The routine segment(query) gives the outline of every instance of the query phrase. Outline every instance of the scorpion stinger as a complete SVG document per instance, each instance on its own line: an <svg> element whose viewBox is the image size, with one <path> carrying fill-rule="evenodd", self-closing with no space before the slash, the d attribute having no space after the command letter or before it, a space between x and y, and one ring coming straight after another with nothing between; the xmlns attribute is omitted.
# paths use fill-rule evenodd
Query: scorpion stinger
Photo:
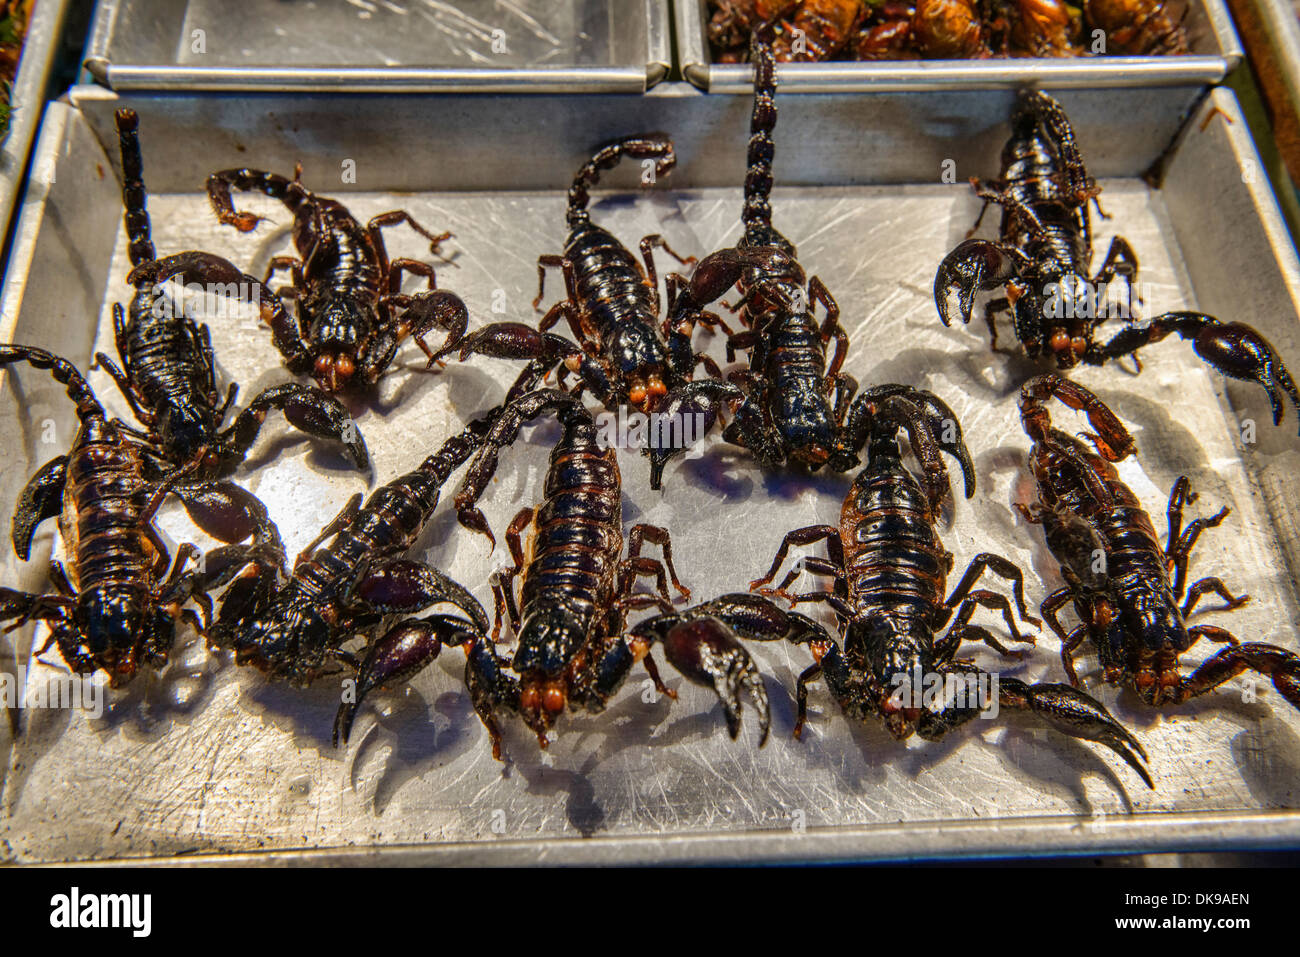
<svg viewBox="0 0 1300 957"><path fill-rule="evenodd" d="M1209 692L1246 669L1267 676L1286 700L1300 710L1300 655L1269 643L1243 643L1218 625L1186 625L1199 600L1211 592L1224 600L1223 611L1245 605L1249 596L1234 596L1218 577L1206 577L1185 588L1189 556L1202 531L1221 524L1229 510L1183 525L1183 506L1195 498L1185 475L1175 482L1168 504L1169 532L1162 549L1150 518L1110 464L1134 452L1133 442L1119 420L1092 392L1055 373L1036 377L1023 387L1020 400L1022 423L1032 441L1030 468L1038 487L1038 502L1018 508L1027 521L1043 526L1049 549L1059 563L1066 585L1043 600L1042 614L1062 642L1062 661L1071 683L1079 684L1072 658L1084 640L1091 640L1098 653L1105 682L1132 688L1148 705L1176 704ZM1086 413L1099 434L1091 437L1094 448L1053 427L1044 405L1054 397ZM1179 658L1202 638L1229 645L1185 677L1179 672ZM1071 601L1082 623L1068 632L1057 615ZM1106 560L1098 567L1098 551Z"/></svg>
<svg viewBox="0 0 1300 957"><path fill-rule="evenodd" d="M1016 336L1025 354L1066 371L1080 363L1099 365L1129 354L1139 363L1138 350L1173 333L1191 341L1198 355L1223 375L1259 383L1268 393L1275 422L1280 424L1287 397L1300 410L1300 394L1276 349L1255 329L1240 322L1224 322L1196 311L1170 312L1145 321L1134 317L1104 344L1095 340L1111 312L1109 286L1122 278L1131 301L1136 301L1137 258L1127 240L1115 236L1099 271L1091 276L1092 242L1090 203L1095 203L1100 190L1084 165L1070 124L1058 102L1040 90L1022 93L1013 121L1013 134L1003 150L1001 178L986 184L972 180L980 199L1003 207L999 240L966 239L938 266L933 289L936 308L945 325L951 324L951 294L957 292L957 312L963 323L969 323L977 293L1001 289L1005 294L985 304L984 315L993 349L997 346L996 315L1011 312Z"/></svg>
<svg viewBox="0 0 1300 957"><path fill-rule="evenodd" d="M753 40L754 96L743 214L745 232L738 246L714 252L700 262L688 281L678 284L666 326L688 336L697 324L720 326L726 333L729 359L738 351L748 352L748 369L732 373L726 382L705 386L700 379L669 392L663 407L673 410L705 411L712 420L725 408L734 416L722 434L726 440L750 450L766 467L794 463L813 471L824 467L843 472L857 464L856 455L844 451L843 424L857 382L840 372L848 349L848 337L839 321L839 306L819 277L807 278L795 255L795 247L771 226L772 134L776 121L774 56L765 31L756 31ZM739 288L738 320L746 328L734 333L706 308L734 286ZM658 489L664 464L682 449L651 449L653 485ZM819 321L813 311L819 303L826 313ZM835 350L828 362L827 351L832 342Z"/></svg>
<svg viewBox="0 0 1300 957"><path fill-rule="evenodd" d="M231 385L224 399L217 390L215 364L208 328L197 324L163 289L170 281L202 286L210 296L247 299L258 296L259 283L225 259L205 252L188 251L157 260L150 227L136 112L122 108L116 115L122 157L124 216L133 268L126 280L137 290L126 312L116 303L113 312L116 350L121 366L103 353L96 354L96 364L110 375L146 431L126 430L144 444L146 460L163 472L202 454L201 475L227 476L243 462L270 408L281 409L292 424L312 436L342 442L354 466L364 470L370 466L365 443L344 406L315 387L294 383L271 388L257 396L231 427L221 432L221 425L234 399L236 386Z"/></svg>

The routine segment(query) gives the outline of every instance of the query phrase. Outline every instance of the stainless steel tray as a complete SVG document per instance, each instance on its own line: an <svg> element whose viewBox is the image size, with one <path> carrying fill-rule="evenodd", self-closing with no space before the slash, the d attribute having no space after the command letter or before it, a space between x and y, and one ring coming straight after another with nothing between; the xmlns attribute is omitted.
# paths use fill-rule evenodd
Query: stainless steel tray
<svg viewBox="0 0 1300 957"><path fill-rule="evenodd" d="M1106 88L1169 85L1204 86L1220 82L1241 61L1242 51L1223 0L1190 0L1186 25L1191 41L1191 56L1142 56L1079 58L1023 58L1019 59L846 62L782 64L777 68L781 89L786 92L857 92L992 89L1035 85L1052 88ZM706 31L709 15L707 0L675 0L678 58L684 79L709 92L737 93L751 89L752 69L748 64L713 64Z"/></svg>
<svg viewBox="0 0 1300 957"><path fill-rule="evenodd" d="M668 0L384 0L290 0L99 0L85 67L98 82L115 89L183 90L478 91L524 90L552 92L641 91L663 80L672 66Z"/></svg>
<svg viewBox="0 0 1300 957"><path fill-rule="evenodd" d="M67 0L44 0L35 7L10 97L11 116L8 134L0 145L0 243L7 232L44 106L44 100L67 6Z"/></svg>
<svg viewBox="0 0 1300 957"><path fill-rule="evenodd" d="M792 680L808 661L798 649L756 646L775 708L772 740L758 751L752 723L731 743L711 695L668 674L681 699L657 701L637 674L601 717L568 717L547 753L512 722L505 741L511 764L495 763L463 689L461 656L449 653L410 685L365 707L348 750L329 747L338 687L274 688L184 638L168 671L127 688L101 720L71 711L28 711L17 742L0 723L0 857L17 862L120 859L350 863L733 861L865 859L1281 847L1300 843L1300 717L1263 683L1249 704L1234 681L1215 695L1160 716L1111 688L1093 689L1147 744L1158 789L1149 793L1109 755L1019 721L977 722L939 744L898 745L878 727L850 725L819 686L804 741L792 741ZM0 313L0 338L50 345L82 364L110 338L109 304L127 295L118 188L104 144L119 101L140 111L158 249L206 248L257 269L288 244L289 217L271 203L255 207L273 219L249 237L216 227L198 188L210 169L236 162L287 168L299 146L310 184L328 192L343 158L358 158L358 190L346 199L360 215L403 206L428 226L455 231L456 268L440 269L439 284L464 296L476 320L531 319L537 255L560 248L566 183L591 144L649 127L680 131L681 167L648 194L631 193L638 169L620 170L594 204L596 218L628 241L660 231L676 249L702 254L737 238L745 115L737 98L698 95L595 98L571 126L532 123L530 149L517 148L509 97L476 98L463 109L472 122L443 125L448 97L338 98L293 114L288 98L118 97L92 86L50 108ZM839 299L853 343L847 368L863 382L904 381L933 389L956 407L976 458L980 490L942 531L961 568L979 550L996 549L1026 567L1032 605L1060 582L1038 532L1019 523L1010 504L1029 495L1014 399L1031 367L989 352L982 328L943 328L929 298L936 263L967 231L979 206L966 187L939 183L938 168L916 159L910 184L868 180L885 156L854 137L801 135L846 121L844 98L809 96L784 100L778 144L776 220ZM1223 385L1182 342L1151 347L1139 378L1114 367L1080 373L1136 432L1141 460L1123 473L1157 518L1176 475L1188 474L1202 495L1197 509L1233 508L1226 525L1205 536L1192 568L1254 595L1251 605L1217 620L1243 637L1297 647L1299 452L1294 414L1273 430L1257 389ZM1191 306L1254 323L1300 368L1300 271L1232 94L1216 89L1178 138L1160 191L1137 178L1150 160L1117 152L1113 120L1090 93L1063 92L1085 152L1107 166L1099 248L1119 229L1135 244L1154 308ZM643 460L624 456L626 520L667 524L682 577L700 599L738 588L765 568L786 529L836 517L848 478L768 475L715 441L701 458L670 469L666 495L650 492ZM383 482L411 466L464 420L496 401L516 367L487 360L424 376L415 349L358 416ZM268 503L292 553L364 483L272 418L241 479ZM44 376L24 369L0 381L0 439L15 462L0 475L5 515L27 474L55 453L41 439L71 436L68 403ZM284 380L274 352L251 316L210 320L223 375L251 391ZM507 453L484 507L494 527L537 498L554 429L543 426ZM993 172L1006 126L927 126L909 133L921 158L951 154L962 177ZM500 559L443 513L419 548L487 601L486 575ZM980 661L1021 676L1060 679L1056 642L1047 633L1024 662ZM459 161L413 171L398 161L434 129L447 131L437 150ZM17 566L7 548L2 580L38 585L43 561ZM162 525L173 540L188 539L190 528L169 509ZM20 662L40 639L27 630L9 636ZM1240 450L1241 419L1259 422L1259 444ZM391 251L419 257L423 244L398 232ZM125 411L106 377L91 380L114 410Z"/></svg>

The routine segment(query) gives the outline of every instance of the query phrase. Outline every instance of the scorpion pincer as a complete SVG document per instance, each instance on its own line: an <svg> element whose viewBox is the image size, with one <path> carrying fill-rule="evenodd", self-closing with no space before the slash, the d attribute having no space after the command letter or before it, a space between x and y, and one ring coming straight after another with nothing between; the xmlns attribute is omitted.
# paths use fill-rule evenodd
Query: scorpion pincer
<svg viewBox="0 0 1300 957"><path fill-rule="evenodd" d="M1018 508L1029 522L1043 525L1049 550L1059 563L1066 584L1044 600L1041 613L1062 641L1062 660L1072 684L1080 684L1072 658L1085 639L1090 639L1099 656L1104 682L1131 688L1149 705L1176 704L1206 693L1247 669L1266 676L1291 704L1300 709L1300 656L1270 643L1242 643L1226 630L1210 624L1186 625L1200 599L1211 591L1224 600L1224 611L1242 606L1249 596L1234 597L1218 577L1206 577L1185 588L1189 556L1203 529L1219 526L1229 509L1183 525L1183 507L1196 498L1185 475L1175 481L1168 504L1168 540L1162 549L1150 518L1133 493L1120 479L1112 464L1135 452L1133 439L1111 410L1087 389L1053 372L1030 380L1020 392L1022 426L1033 441L1029 465L1038 487L1038 502ZM1088 415L1094 448L1053 427L1045 406L1053 397ZM1179 670L1179 658L1202 638L1227 646L1184 677ZM1082 623L1067 633L1057 614L1071 600Z"/></svg>
<svg viewBox="0 0 1300 957"><path fill-rule="evenodd" d="M641 660L659 692L676 697L661 681L650 648L660 638L648 632L624 635L627 613L650 605L671 613L668 577L683 598L690 598L673 568L669 534L664 528L639 523L629 531L627 558L623 558L621 481L614 447L602 447L592 415L571 393L548 389L526 393L510 404L496 422L466 473L455 500L462 524L495 540L476 503L497 469L498 450L512 443L524 423L553 410L564 429L552 452L541 506L521 510L508 525L506 539L514 565L492 575L497 617L490 636L482 633L467 646L466 678L473 705L490 735L494 757L501 758L500 710L518 715L545 749L550 729L564 710L601 712L635 663ZM764 684L746 651L734 638L697 629L681 629L662 639L667 659L688 680L714 689L722 701L732 738L739 732L742 692L748 692L757 709L763 740L770 722ZM399 656L376 651L362 668L362 686L373 686L415 669L416 655ZM518 644L512 660L506 662L493 649L504 615L508 615ZM440 645L432 634L423 637L419 667L436 657ZM661 546L663 563L639 554L645 541ZM655 593L633 591L642 575L655 578ZM512 582L521 573L523 578L517 603ZM526 547L520 536L531 526L533 536Z"/></svg>
<svg viewBox="0 0 1300 957"><path fill-rule="evenodd" d="M494 323L478 329L458 345L461 360L474 353L498 358L544 360L553 368L562 364L561 385L570 372L578 378L577 392L587 389L611 412L624 403L646 413L657 408L665 394L690 378L697 363L713 374L720 372L711 358L691 352L692 327L660 329L658 281L652 250L659 247L685 265L695 260L681 258L659 234L644 237L639 244L646 269L618 239L590 219L589 193L602 171L612 169L623 157L654 162L657 177L665 175L677 164L672 141L661 133L630 137L604 146L579 171L569 189L567 219L570 231L562 255L543 255L538 260L539 290L534 307L541 303L547 268L560 268L567 294L547 311L536 329L518 322ZM547 331L565 318L577 342ZM671 273L667 278L670 303L680 278ZM438 354L438 358L458 347L448 345Z"/></svg>
<svg viewBox="0 0 1300 957"><path fill-rule="evenodd" d="M1102 290L1118 276L1132 289L1137 275L1137 259L1126 239L1114 237L1097 276L1088 278L1092 252L1090 205L1101 191L1084 166L1071 125L1059 103L1040 90L1022 93L1013 121L1013 134L1002 152L1002 178L987 184L971 179L978 196L988 203L1002 206L1001 240L966 239L941 262L934 283L934 301L944 325L950 324L949 295L956 289L961 320L969 323L976 293L1003 287L1005 295L987 303L984 314L994 349L997 343L996 315L1011 310L1016 337L1029 358L1049 360L1063 372L1081 362L1095 366L1132 353L1173 333L1192 341L1195 352L1223 375L1259 383L1268 392L1275 424L1282 420L1285 395L1300 409L1300 393L1276 350L1253 327L1190 311L1169 312L1151 319L1131 321L1104 344L1093 339L1110 311Z"/></svg>
<svg viewBox="0 0 1300 957"><path fill-rule="evenodd" d="M330 392L370 389L388 369L401 343L410 336L430 359L435 354L423 337L437 326L448 332L447 345L457 342L468 327L468 311L458 296L437 288L433 266L407 257L389 260L382 229L404 223L430 241L433 254L451 233L432 234L402 209L373 216L364 226L339 202L317 195L302 185L300 165L291 180L274 173L245 168L224 170L210 175L206 188L217 219L245 233L254 230L261 217L234 209L230 190L259 191L283 203L294 215L293 240L297 254L272 257L262 284L268 283L276 270L289 269L292 283L277 291L277 301L263 313L287 368L296 375L310 371L320 386ZM412 295L400 292L404 272L427 279L427 289ZM297 323L292 320L280 299L296 299Z"/></svg>
<svg viewBox="0 0 1300 957"><path fill-rule="evenodd" d="M283 547L262 503L231 482L192 481L199 459L173 469L156 482L149 479L145 450L114 420L110 420L86 381L71 363L44 350L26 346L0 345L0 367L23 361L52 374L75 403L80 426L69 452L46 463L24 489L12 523L12 542L19 558L28 559L34 532L43 520L58 515L68 563L51 562L52 593L35 595L0 587L0 620L47 621L52 635L40 654L54 644L71 670L85 675L103 670L114 687L128 683L142 666L164 667L173 644L176 621L186 621L204 633L211 609L206 592L223 584L249 564L276 566L282 559ZM178 496L196 526L226 544L203 556L194 569L188 563L200 550L188 543L180 547L168 573L168 552L152 522L167 494ZM205 621L183 605L192 597L204 607Z"/></svg>
<svg viewBox="0 0 1300 957"><path fill-rule="evenodd" d="M716 632L745 639L808 644L816 661L797 678L797 738L806 720L808 682L821 677L850 719L880 718L898 741L915 734L933 741L975 718L995 702L998 708L1029 712L1064 734L1101 743L1117 753L1151 786L1142 747L1095 699L1072 687L991 675L973 664L955 657L963 641L981 641L1003 654L1009 653L994 634L969 620L979 605L1000 611L1016 641L1022 641L1007 596L973 586L987 569L1011 582L1020 618L1037 625L1025 610L1022 573L1011 561L987 552L976 556L947 600L943 595L953 560L933 528L940 508L950 494L941 451L959 460L965 477L967 498L973 493L974 472L960 432L946 442L953 414L935 395L903 386L881 386L872 414L868 460L845 499L839 526L812 526L787 533L767 574L751 583L751 593L726 595L677 615L640 624L641 628L671 629L695 622ZM839 622L839 643L812 619L780 609L770 598L778 594L794 603L821 602L832 608ZM826 541L828 558L804 557L776 589L765 588L777 574L791 546L803 546ZM787 591L803 571L833 580L832 590L792 595ZM905 430L925 473L921 484L902 463L898 431ZM945 695L928 696L921 688L940 678ZM936 635L952 619L952 625L941 639Z"/></svg>
<svg viewBox="0 0 1300 957"><path fill-rule="evenodd" d="M234 401L238 387L232 383L223 402L217 390L214 358L207 326L200 326L165 295L164 284L174 280L240 295L259 284L224 258L192 250L158 260L151 237L138 134L138 116L133 110L121 109L116 114L123 170L123 196L132 270L127 280L137 290L126 312L116 303L113 312L116 347L121 367L102 352L95 361L111 376L146 432L119 426L141 443L144 460L161 470L180 466L201 453L200 475L221 476L233 472L247 455L270 409L282 409L288 421L309 434L342 442L357 469L370 467L365 444L347 412L337 400L314 387L291 382L264 390L225 430L219 429ZM277 300L259 305L270 314L284 311Z"/></svg>

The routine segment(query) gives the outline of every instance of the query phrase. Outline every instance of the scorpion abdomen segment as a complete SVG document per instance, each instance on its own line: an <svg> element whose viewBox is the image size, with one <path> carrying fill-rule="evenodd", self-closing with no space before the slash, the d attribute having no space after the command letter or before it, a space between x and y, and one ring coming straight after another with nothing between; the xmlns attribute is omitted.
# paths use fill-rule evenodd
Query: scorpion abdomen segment
<svg viewBox="0 0 1300 957"><path fill-rule="evenodd" d="M896 456L885 456L875 451L872 462L857 478L842 515L846 577L852 603L859 607L888 607L913 606L916 611L929 614L940 607L951 559L933 530L933 517L927 496Z"/></svg>

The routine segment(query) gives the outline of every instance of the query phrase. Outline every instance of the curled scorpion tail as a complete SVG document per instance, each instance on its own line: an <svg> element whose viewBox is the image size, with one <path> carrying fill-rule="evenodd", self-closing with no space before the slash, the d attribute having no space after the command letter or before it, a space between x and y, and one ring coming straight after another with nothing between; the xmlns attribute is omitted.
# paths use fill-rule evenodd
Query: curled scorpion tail
<svg viewBox="0 0 1300 957"><path fill-rule="evenodd" d="M754 30L751 42L751 56L754 66L754 98L747 155L747 172L744 189L742 220L745 230L741 245L746 247L765 246L778 246L792 253L794 248L772 225L770 197L773 184L772 167L774 148L772 133L776 125L777 113L774 99L776 90L775 63L771 45L773 34L772 24L766 24Z"/></svg>
<svg viewBox="0 0 1300 957"><path fill-rule="evenodd" d="M40 348L13 344L0 345L0 368L16 362L26 362L38 369L50 371L55 380L66 386L67 395L76 403L79 417L83 420L90 416L105 416L104 411L90 386L74 365L67 360Z"/></svg>
<svg viewBox="0 0 1300 957"><path fill-rule="evenodd" d="M671 138L665 134L650 133L625 138L601 147L578 172L569 191L567 219L571 228L589 221L590 217L588 209L589 189L598 183L601 172L613 168L625 157L643 160L653 160L655 176L667 174L676 164L675 150Z"/></svg>
<svg viewBox="0 0 1300 957"><path fill-rule="evenodd" d="M1042 123L1044 129L1056 145L1067 180L1067 188L1082 202L1095 197L1099 190L1095 180L1087 172L1070 122L1059 102L1049 95L1039 90L1028 90L1022 92L1016 115Z"/></svg>
<svg viewBox="0 0 1300 957"><path fill-rule="evenodd" d="M116 125L118 129L123 178L122 192L125 211L124 222L128 236L130 261L133 267L156 259L156 251L151 239L150 222L146 207L147 199L143 178L143 164L138 135L138 115L132 109L119 109L116 113Z"/></svg>

